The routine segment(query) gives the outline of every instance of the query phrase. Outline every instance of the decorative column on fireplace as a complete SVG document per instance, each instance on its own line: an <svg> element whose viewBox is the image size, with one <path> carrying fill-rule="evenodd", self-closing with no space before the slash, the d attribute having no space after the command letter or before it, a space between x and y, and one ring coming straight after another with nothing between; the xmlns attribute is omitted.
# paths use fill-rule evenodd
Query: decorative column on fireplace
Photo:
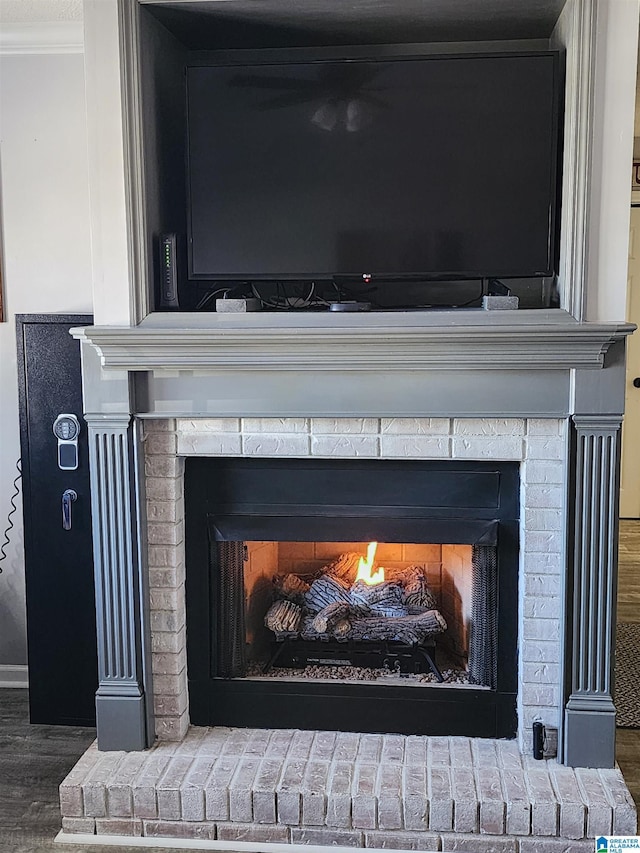
<svg viewBox="0 0 640 853"><path fill-rule="evenodd" d="M140 570L143 563L140 531L145 529L144 519L140 517L142 485L138 476L136 447L137 431L129 414L97 415L88 413L89 449L92 478L91 489L97 623L99 685L96 696L96 710L99 750L142 750L153 742L152 723L145 693L145 639L142 623L142 609L145 596L145 581Z"/></svg>
<svg viewBox="0 0 640 853"><path fill-rule="evenodd" d="M615 749L615 708L612 695L612 663L615 646L615 621L612 617L616 607L617 582L618 504L621 417L614 415L586 416L574 415L576 442L575 511L572 557L574 578L572 607L573 631L571 694L565 710L566 742L566 762L570 765L580 764L585 753L584 742L591 742L589 760L592 766L607 766Z"/></svg>

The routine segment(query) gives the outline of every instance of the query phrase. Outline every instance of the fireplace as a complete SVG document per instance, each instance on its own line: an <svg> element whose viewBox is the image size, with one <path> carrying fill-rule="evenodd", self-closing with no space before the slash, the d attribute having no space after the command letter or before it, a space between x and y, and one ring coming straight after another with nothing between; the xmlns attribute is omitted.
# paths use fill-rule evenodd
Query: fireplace
<svg viewBox="0 0 640 853"><path fill-rule="evenodd" d="M532 723L558 728L565 720L563 752L567 764L592 740L575 741L585 720L578 680L568 703L563 685L564 599L567 586L588 591L565 571L566 488L572 439L577 447L575 483L584 484L596 469L600 484L606 481L605 455L595 467L593 453L610 446L590 438L603 422L578 418L575 436L565 418L153 418L143 420L147 547L139 583L148 607L150 669L146 685L153 702L156 743L146 753L109 752L131 748L131 720L139 695L126 672L105 672L98 697L98 750L91 749L60 788L64 831L193 837L262 844L266 841L422 849L427 838L434 849L476 848L478 831L496 848L513 835L517 850L537 849L541 836L583 840L587 835L635 831L635 811L618 770L574 770L554 760L532 761ZM234 589L254 630L261 622L248 611L244 555L268 569L276 547L282 569L318 573L336 553L363 552L375 537L383 548L378 562L420 564L436 588L434 570L440 566L440 605L446 613L448 571L467 570L469 549L497 553L498 584L516 584L510 606L499 595L498 620L511 620L512 639L498 626L498 643L516 666L511 697L502 693L500 679L509 676L498 655L497 686L361 682L355 679L302 681L290 673L277 678L216 677L212 597L220 553L228 549L242 567L243 583ZM596 619L607 619L609 586L590 606L581 622L582 605L574 610L573 636L585 638L581 678L591 657L596 665L608 636L590 630ZM460 719L476 721L494 703L486 718L509 720L505 736L455 737ZM607 515L597 518L582 508L590 489L583 487L577 500L577 542L597 528L599 544L610 540ZM408 500L407 481L431 482L444 476L463 481L464 489L446 485ZM109 462L117 445L102 440L101 431L112 428L112 417L96 423L95 463ZM126 609L117 606L100 629L121 648ZM119 504L97 498L95 515L106 529L118 527ZM442 712L443 735L410 734ZM337 472L352 491L341 505L326 495L341 492L329 471ZM324 730L300 730L306 713L324 713ZM404 488L385 492L386 470L402 471ZM591 729L610 725L603 700L601 710L588 716ZM270 721L250 728L241 716L257 709ZM294 707L303 712L292 729L278 718ZM347 731L345 702L358 716L357 732ZM231 725L200 726L227 713L237 713ZM358 477L376 473L376 489L357 487ZM594 564L586 560L572 563L586 579ZM116 705L105 690L115 678L120 699ZM300 470L308 483L303 493L292 488ZM366 732L368 714L379 714L374 730L388 734ZM476 494L466 486L477 476L485 486ZM300 565L300 552L313 548L310 565ZM500 549L510 542L513 558L502 559ZM293 539L291 521L306 532ZM463 537L456 522L465 506ZM607 761L602 737L597 761ZM124 800L111 794L125 784ZM111 573L111 588L125 592ZM435 659L443 663L436 639ZM390 704L394 714L379 715Z"/></svg>
<svg viewBox="0 0 640 853"><path fill-rule="evenodd" d="M520 473L517 574L517 739L522 754L531 751L533 723L560 729L564 761L580 764L586 743L591 748L589 762L611 762L615 717L608 678L599 663L608 659L612 640L611 602L615 587L615 566L606 544L615 540L615 514L611 501L594 515L591 499L596 483L607 486L607 495L615 494L618 419L612 416L482 417L206 417L149 416L134 419L106 413L90 417L92 463L97 470L111 470L114 452L120 459L131 433L144 452L144 484L132 468L131 494L146 495L146 508L138 503L134 514L103 490L94 495L93 523L108 534L101 564L108 590L126 605L103 611L98 628L105 647L123 650L114 670L106 657L97 698L100 749L138 748L154 738L181 741L193 720L204 719L187 685L212 674L203 663L197 673L193 657L187 662L184 463L231 459L244 465L289 463L298 466L351 461L357 470L388 464L479 465L513 464ZM335 525L308 541L386 541L379 529L341 534ZM209 564L207 515L199 514L199 535L187 534L186 546L198 541ZM404 532L397 543L455 543L450 534L433 537ZM209 610L189 616L189 635L199 634L206 646L211 635L197 620L210 619ZM136 558L122 564L118 560L122 543L139 543ZM227 537L230 542L261 541L262 533L247 531ZM84 349L86 371L95 369L94 349ZM597 725L602 729L597 741L586 739L585 728ZM271 541L293 541L290 532L270 532ZM484 523L495 520L493 509L474 517ZM141 659L144 691L135 674ZM595 583L602 593L595 599L589 594ZM192 378L179 376L189 390ZM511 383L508 394L516 393L519 385ZM190 529L194 518L190 512L185 522ZM111 698L112 681L119 701ZM576 465L569 465L573 447ZM178 389L167 384L163 393ZM578 547L567 550L573 538ZM442 532L443 518L436 518Z"/></svg>
<svg viewBox="0 0 640 853"><path fill-rule="evenodd" d="M191 722L202 725L231 725L497 737L516 737L516 713L519 466L513 463L435 461L219 459L189 458L185 473L187 645ZM357 579L359 555L365 557L370 541L380 542L376 570L385 562L387 577L380 585Z"/></svg>

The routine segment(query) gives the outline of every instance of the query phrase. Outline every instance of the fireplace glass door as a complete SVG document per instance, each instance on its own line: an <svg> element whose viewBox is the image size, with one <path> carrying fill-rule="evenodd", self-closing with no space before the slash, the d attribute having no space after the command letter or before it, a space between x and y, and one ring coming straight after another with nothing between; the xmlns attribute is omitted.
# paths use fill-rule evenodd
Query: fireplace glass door
<svg viewBox="0 0 640 853"><path fill-rule="evenodd" d="M191 718L195 723L513 737L515 733L515 696L517 581L517 466L447 463L221 460L189 460L186 480L188 645Z"/></svg>

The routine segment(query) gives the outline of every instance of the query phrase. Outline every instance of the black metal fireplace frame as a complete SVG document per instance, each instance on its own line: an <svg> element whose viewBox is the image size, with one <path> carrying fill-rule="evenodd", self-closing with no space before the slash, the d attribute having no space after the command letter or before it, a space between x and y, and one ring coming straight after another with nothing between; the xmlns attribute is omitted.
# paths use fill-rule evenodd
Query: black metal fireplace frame
<svg viewBox="0 0 640 853"><path fill-rule="evenodd" d="M192 724L345 730L487 737L512 737L516 736L519 489L519 463L447 461L187 458L185 476L187 646L190 712ZM371 541L496 545L498 562L498 677L496 690L461 687L448 688L380 685L375 683L309 682L217 678L215 671L215 644L216 580L211 555L218 541L258 540L287 541Z"/></svg>

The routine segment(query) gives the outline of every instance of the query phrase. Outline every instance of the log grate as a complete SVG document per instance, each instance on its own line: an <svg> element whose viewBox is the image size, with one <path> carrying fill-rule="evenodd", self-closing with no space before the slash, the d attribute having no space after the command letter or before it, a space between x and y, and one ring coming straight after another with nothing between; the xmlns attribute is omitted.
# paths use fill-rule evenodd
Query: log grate
<svg viewBox="0 0 640 853"><path fill-rule="evenodd" d="M411 674L419 674L431 671L435 676L438 682L442 683L444 679L436 662L436 646L435 642L418 645L405 645L401 643L356 641L343 642L328 640L303 640L295 638L285 638L272 644L272 656L265 669L266 674L274 665L298 669L308 666L346 666L377 669L382 668L389 669L390 673Z"/></svg>

